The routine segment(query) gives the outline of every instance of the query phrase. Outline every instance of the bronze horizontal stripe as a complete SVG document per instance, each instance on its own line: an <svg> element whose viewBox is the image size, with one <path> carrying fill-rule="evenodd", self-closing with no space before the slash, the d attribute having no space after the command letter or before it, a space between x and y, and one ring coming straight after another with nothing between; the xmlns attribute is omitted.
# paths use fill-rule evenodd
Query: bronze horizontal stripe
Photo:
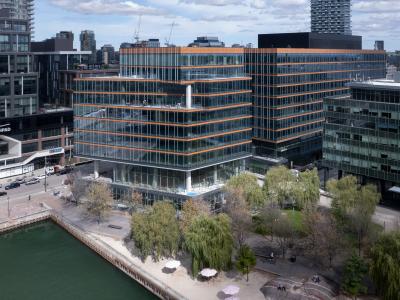
<svg viewBox="0 0 400 300"><path fill-rule="evenodd" d="M111 92L103 91L77 91L77 90L73 93L80 94L84 94L88 95L92 94L97 95L136 95L149 96L147 95L154 96L169 96L182 97L186 97L186 94L173 94L167 93L145 92L121 92L115 91ZM247 94L245 93L251 94L253 90L242 90L240 91L233 91L216 93L204 94L192 94L192 97L211 97L224 96L242 94Z"/></svg>
<svg viewBox="0 0 400 300"><path fill-rule="evenodd" d="M269 87L277 88L284 87L299 86L315 84L323 83L336 82L343 82L341 81L347 82L352 80L348 78L344 78L342 79L332 80L316 81L310 82L306 82L290 84L271 85L267 84L255 84L252 86Z"/></svg>
<svg viewBox="0 0 400 300"><path fill-rule="evenodd" d="M373 61L346 61L326 62L297 62L277 63L256 63L246 62L246 65L258 66L262 66L264 65L268 66L272 66L301 65L320 65L339 64L347 64L366 63L386 63L386 61L382 60L375 60Z"/></svg>
<svg viewBox="0 0 400 300"><path fill-rule="evenodd" d="M275 76L279 77L286 76L296 76L303 75L322 74L342 73L345 73L365 71L383 70L385 69L379 68L375 68L373 69L369 69L349 70L342 70L326 71L312 72L292 73L278 73L274 74L258 73L251 73L248 75L255 76Z"/></svg>
<svg viewBox="0 0 400 300"><path fill-rule="evenodd" d="M85 120L100 121L104 121L118 123L142 124L151 125L157 125L181 127L192 127L205 125L212 124L224 123L225 122L234 121L253 118L252 114L246 116L231 118L221 119L213 121L202 122L190 124L176 124L172 123L152 122L144 121L124 120L120 120L104 118L83 117L75 116L74 119Z"/></svg>
<svg viewBox="0 0 400 300"><path fill-rule="evenodd" d="M192 94L193 97L210 97L225 96L229 95L244 94L251 94L252 92L252 90L239 90L241 91L223 92L219 93L203 94Z"/></svg>
<svg viewBox="0 0 400 300"><path fill-rule="evenodd" d="M159 69L200 69L219 68L228 68L245 67L245 64L239 64L233 65L235 64L229 65L200 65L192 66L188 65L182 66L163 66L143 65L135 65L125 64L121 67L126 68L126 67L131 68L140 68Z"/></svg>
<svg viewBox="0 0 400 300"><path fill-rule="evenodd" d="M349 54L386 54L386 51L371 50L345 49L326 49L304 48L245 48L244 50L246 54L248 53L252 53L256 54L261 53L281 53L286 54L284 53L307 54L344 54L342 53Z"/></svg>
<svg viewBox="0 0 400 300"><path fill-rule="evenodd" d="M256 126L253 128L264 130L264 131L279 132L287 130L304 126L314 124L325 121L325 118L320 118L320 119L313 121L308 122L304 122L300 124L284 128L277 129L273 129L257 127Z"/></svg>
<svg viewBox="0 0 400 300"><path fill-rule="evenodd" d="M322 129L318 129L313 131L312 131L302 134L291 137L286 138L277 140L275 141L270 140L256 137L253 137L253 140L265 141L268 142L278 144L295 139L316 133L324 131Z"/></svg>
<svg viewBox="0 0 400 300"><path fill-rule="evenodd" d="M280 117L268 118L264 118L255 116L254 118L260 119L264 119L277 121L281 120L292 119L298 117L309 115L315 114L323 112L323 110L319 110L317 111L313 111L305 113L297 114L293 114L289 116Z"/></svg>
<svg viewBox="0 0 400 300"><path fill-rule="evenodd" d="M293 94L278 96L263 96L257 95L257 97L265 98L278 99L295 97L297 96L310 95L324 93L332 92L337 91L349 90L348 86L343 88L340 88L324 90L321 90L313 92L301 93Z"/></svg>
<svg viewBox="0 0 400 300"><path fill-rule="evenodd" d="M79 94L86 94L103 95L101 94L108 95L141 95L145 96L149 95L154 96L168 96L185 97L186 94L175 94L151 92L121 92L115 91L111 92L103 91L82 91L74 90L74 93Z"/></svg>
<svg viewBox="0 0 400 300"><path fill-rule="evenodd" d="M317 100L319 101L308 102L304 102L296 104L294 104L283 106L270 107L268 106L262 106L254 105L254 107L262 109L267 109L280 110L295 107L299 107L308 105L313 104L323 103L323 100Z"/></svg>
<svg viewBox="0 0 400 300"><path fill-rule="evenodd" d="M204 136L200 136L195 138L175 138L159 136L151 136L146 135L134 134L119 133L93 130L75 129L75 132L82 132L91 133L104 134L118 136L123 136L136 137L153 139L166 140L180 141L184 142L188 142L206 139L210 138L223 136L233 134L250 131L253 129L251 128L247 128L245 129L232 131L211 135Z"/></svg>
<svg viewBox="0 0 400 300"><path fill-rule="evenodd" d="M122 55L131 54L178 54L176 55L185 54L211 54L209 55L218 54L244 54L244 48L236 48L214 47L159 47L157 48L128 48L120 49Z"/></svg>
<svg viewBox="0 0 400 300"><path fill-rule="evenodd" d="M196 109L188 109L183 106L182 108L170 109L172 108L162 108L145 106L141 107L137 106L129 106L107 105L79 103L73 105L75 106L89 107L104 108L126 109L130 110L149 111L155 111L178 112L189 113L196 112L200 112L215 111L228 109L242 107L252 106L252 103L248 102L249 103L243 103L224 106L212 107L208 108Z"/></svg>
<svg viewBox="0 0 400 300"><path fill-rule="evenodd" d="M184 80L174 81L155 79L136 78L130 77L120 77L114 76L116 77L94 77L74 78L74 81L89 81L87 82L93 81L93 82L97 81L112 82L116 81L127 82L150 82L161 83L181 85L188 85L198 83L211 83L226 82L245 81L249 81L253 78L246 76L242 77L224 78L214 79L210 80L208 79L188 80Z"/></svg>
<svg viewBox="0 0 400 300"><path fill-rule="evenodd" d="M167 151L157 150L153 150L141 148L131 148L123 146L117 146L98 144L93 143L76 141L75 144L78 144L94 146L99 147L105 147L115 149L119 149L133 151L138 151L154 153L159 153L176 155L185 156L190 156L209 152L216 151L243 145L247 144L251 144L252 142L250 139L249 141L223 146L207 149L195 152L184 152L180 153L180 152Z"/></svg>

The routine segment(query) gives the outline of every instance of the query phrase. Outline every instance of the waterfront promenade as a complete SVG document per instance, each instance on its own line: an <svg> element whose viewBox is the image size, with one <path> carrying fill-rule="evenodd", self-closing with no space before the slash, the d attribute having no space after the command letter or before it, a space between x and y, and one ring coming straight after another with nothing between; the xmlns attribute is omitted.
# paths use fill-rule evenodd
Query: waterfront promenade
<svg viewBox="0 0 400 300"><path fill-rule="evenodd" d="M130 230L130 218L127 214L120 212L113 212L105 222L99 224L95 221L84 217L82 209L72 204L66 203L48 193L40 193L33 196L30 201L23 199L16 201L10 201L12 209L10 218L7 217L7 206L3 200L0 204L0 217L2 226L17 226L19 221L27 223L39 216L49 216L52 212L61 218L67 223L72 225L77 234L81 234L90 243L102 251L106 250L108 255L113 258L117 257L135 270L144 270L146 277L154 278L158 287L171 291L171 294L182 295L177 299L191 299L195 300L212 299L226 299L221 290L231 283L240 287L239 299L248 299L261 300L266 299L260 289L269 281L276 277L271 274L256 271L251 273L248 282L239 274L235 272L226 273L222 272L216 278L209 281L200 281L196 279L192 279L188 272L190 268L190 261L187 257L182 260L183 265L173 273L165 273L163 270L166 260L156 262L148 258L144 263L139 257L133 256L124 241ZM107 227L111 224L121 226L122 230L117 230Z"/></svg>

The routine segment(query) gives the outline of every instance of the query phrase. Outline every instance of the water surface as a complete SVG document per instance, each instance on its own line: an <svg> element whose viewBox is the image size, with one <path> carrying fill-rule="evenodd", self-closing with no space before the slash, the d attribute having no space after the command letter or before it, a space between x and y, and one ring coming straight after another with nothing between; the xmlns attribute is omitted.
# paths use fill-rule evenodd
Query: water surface
<svg viewBox="0 0 400 300"><path fill-rule="evenodd" d="M159 299L125 274L106 261L51 221L37 224L0 236L0 300L7 300L121 300L151 300Z"/></svg>

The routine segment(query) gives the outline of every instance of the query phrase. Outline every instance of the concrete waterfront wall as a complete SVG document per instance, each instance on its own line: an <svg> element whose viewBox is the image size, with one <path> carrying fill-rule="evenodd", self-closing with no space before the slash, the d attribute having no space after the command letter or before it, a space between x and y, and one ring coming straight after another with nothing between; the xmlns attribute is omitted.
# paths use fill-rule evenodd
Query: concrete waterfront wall
<svg viewBox="0 0 400 300"><path fill-rule="evenodd" d="M155 295L162 299L169 300L185 300L187 298L173 290L139 266L130 262L128 258L121 254L105 243L88 235L84 230L71 223L53 210L47 210L45 211L16 219L0 224L0 234L8 232L43 221L51 220L92 250L136 281Z"/></svg>

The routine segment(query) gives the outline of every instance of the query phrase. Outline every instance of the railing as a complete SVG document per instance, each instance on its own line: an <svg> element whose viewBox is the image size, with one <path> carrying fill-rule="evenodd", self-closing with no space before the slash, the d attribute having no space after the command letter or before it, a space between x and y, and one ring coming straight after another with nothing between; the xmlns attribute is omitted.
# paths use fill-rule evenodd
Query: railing
<svg viewBox="0 0 400 300"><path fill-rule="evenodd" d="M45 205L43 207L47 210L29 215L29 216L20 217L0 223L0 234L8 232L39 222L47 220L51 220L88 247L106 260L125 273L144 287L157 296L162 299L169 300L188 299L171 288L149 273L141 267L131 262L127 257L113 249L113 248L101 240L94 237L88 237L87 232L82 228L73 224L53 210Z"/></svg>
<svg viewBox="0 0 400 300"><path fill-rule="evenodd" d="M118 252L102 241L98 239L90 237L90 238L85 234L85 230L71 223L63 217L53 211L50 215L51 220L66 230L70 234L108 261L153 293L162 299L170 300L187 299L187 298L175 291L139 266L130 262L128 258Z"/></svg>
<svg viewBox="0 0 400 300"><path fill-rule="evenodd" d="M11 220L12 222L10 225L10 220L0 223L0 234L12 231L17 229L23 227L39 222L47 220L50 218L51 214L49 210L45 210L47 211L43 211L26 216L16 218Z"/></svg>

